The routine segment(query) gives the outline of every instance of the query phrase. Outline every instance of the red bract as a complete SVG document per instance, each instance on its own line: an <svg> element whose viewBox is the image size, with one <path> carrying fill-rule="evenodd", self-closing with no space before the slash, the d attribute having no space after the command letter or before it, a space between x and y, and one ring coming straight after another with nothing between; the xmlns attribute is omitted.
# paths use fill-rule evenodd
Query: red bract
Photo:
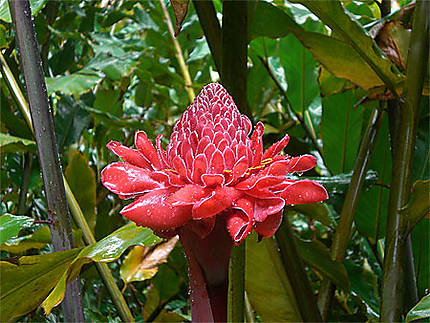
<svg viewBox="0 0 430 323"><path fill-rule="evenodd" d="M263 124L259 122L249 139L252 126L250 120L239 112L231 97L220 84L214 83L206 86L183 114L175 126L166 150L161 146L161 136L157 137L155 149L143 131L135 133L135 145L137 149L128 148L116 142L110 142L107 147L125 161L110 164L103 171L101 176L103 185L122 199L132 198L136 200L124 208L120 213L140 225L150 227L160 234L173 233L180 227L186 224L202 238L206 236L212 231L217 215L225 217L227 228L234 242L239 243L254 229L261 236L268 237L273 235L281 222L283 206L290 204L313 203L327 199L327 192L320 184L309 180L288 180L287 175L296 172L303 172L314 167L316 163L315 157L310 155L295 157L279 155L289 141L288 135L263 152Z"/></svg>
<svg viewBox="0 0 430 323"><path fill-rule="evenodd" d="M103 185L122 199L136 199L121 211L123 215L140 225L150 227L158 234L164 236L179 234L189 265L192 316L194 322L226 321L228 264L233 241L238 244L254 229L260 236L269 237L275 233L282 221L282 210L285 205L312 203L327 199L327 193L323 186L314 181L288 179L287 175L297 172L301 173L314 167L317 159L310 155L295 157L280 154L289 141L288 135L263 152L263 124L258 122L250 138L252 125L249 119L238 111L232 98L220 84L214 83L205 87L176 123L165 151L161 144L161 135L156 138L156 149L143 131L135 134L135 149L126 147L116 142L110 142L107 147L125 161L110 164L102 171L101 178Z"/></svg>

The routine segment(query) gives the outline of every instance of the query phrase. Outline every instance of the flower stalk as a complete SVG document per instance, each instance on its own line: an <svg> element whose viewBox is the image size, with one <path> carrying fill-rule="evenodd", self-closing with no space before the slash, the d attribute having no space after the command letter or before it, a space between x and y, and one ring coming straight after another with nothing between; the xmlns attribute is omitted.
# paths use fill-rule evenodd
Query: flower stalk
<svg viewBox="0 0 430 323"><path fill-rule="evenodd" d="M9 0L9 6L13 22L17 44L29 101L31 115L41 168L49 215L52 217L51 231L52 243L55 251L68 250L73 248L72 230L60 166L52 113L49 105L41 60L33 24L29 1L15 1ZM68 285L63 305L64 317L66 321L80 322L84 321L83 309L78 279Z"/></svg>
<svg viewBox="0 0 430 323"><path fill-rule="evenodd" d="M398 130L396 137L393 159L392 177L387 220L386 239L384 263L384 272L382 286L381 320L390 322L401 321L404 302L404 270L403 266L405 259L407 235L407 221L401 213L401 209L407 204L409 195L411 170L415 143L417 121L419 114L419 106L428 57L429 43L429 38L422 35L428 35L429 29L429 17L430 3L426 1L417 1L414 14L414 19L407 60L407 78L405 82L403 100L400 105Z"/></svg>

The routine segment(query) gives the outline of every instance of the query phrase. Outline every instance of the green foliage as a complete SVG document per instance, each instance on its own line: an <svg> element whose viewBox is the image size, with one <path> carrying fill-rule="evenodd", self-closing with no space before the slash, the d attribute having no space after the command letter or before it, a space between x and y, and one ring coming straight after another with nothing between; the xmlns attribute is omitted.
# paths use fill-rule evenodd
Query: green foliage
<svg viewBox="0 0 430 323"><path fill-rule="evenodd" d="M129 224L118 213L128 203L107 192L100 183L100 173L104 166L117 159L105 146L112 139L132 147L135 130L144 130L153 141L158 134L163 134L162 145L166 146L175 121L190 103L174 45L169 36L159 1L62 1L30 0L55 122L57 143L66 178L98 243L86 247L82 246L82 231L74 226L74 239L78 249L53 254L49 227L32 224L35 220L50 220L45 202L35 141L20 110L13 88L9 87L2 66L0 136L0 228L1 320L37 321L62 319L58 304L63 298L66 283L80 274L86 321L119 321L118 311L94 268L93 262L111 262L110 267L119 284L124 281L123 295L137 321L190 321L186 260L179 245L164 255L157 254L163 244L152 248L137 247L126 254L127 247L142 244L151 245L160 241L149 230ZM383 275L383 251L392 166L390 123L386 116L379 130L354 218L353 228L343 262L332 261L330 251L346 193L350 187L353 169L371 111L390 97L389 92L395 87L401 97L412 16L403 8L387 18L394 26L387 35L398 48L394 50L400 56L400 64L384 52L375 26L381 22L380 10L376 1L261 1L249 7L248 100L254 124L260 120L265 124L264 146L267 147L288 133L291 138L285 152L292 156L308 153L318 156L318 167L304 175L323 184L331 197L322 204L288 206L288 212L313 293L318 294L323 279L331 279L338 290L328 318L334 321L362 319L378 320L381 297L379 291ZM301 320L296 295L289 283L274 240L265 238L259 243L254 235L247 242L246 288L251 307L258 322ZM411 197L402 211L409 220L418 291L421 302L406 315L406 321L424 317L430 267L430 249L428 209L429 151L429 118L428 101L425 97L421 102L412 175ZM207 83L219 80L210 48L193 5L190 3L178 40L196 93ZM18 58L13 50L14 36L7 1L0 1L0 48L20 87L24 90ZM219 19L222 15L222 1L214 0ZM51 314L47 319L37 307L45 300L44 309ZM32 164L26 169L24 154L29 154ZM29 187L23 188L22 179L28 175ZM401 8L409 1L399 1ZM24 214L17 215L21 205Z"/></svg>

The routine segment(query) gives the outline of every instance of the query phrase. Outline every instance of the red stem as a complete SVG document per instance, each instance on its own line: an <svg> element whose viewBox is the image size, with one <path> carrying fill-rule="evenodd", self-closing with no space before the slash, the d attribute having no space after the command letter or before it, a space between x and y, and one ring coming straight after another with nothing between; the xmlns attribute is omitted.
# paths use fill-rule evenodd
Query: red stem
<svg viewBox="0 0 430 323"><path fill-rule="evenodd" d="M226 229L225 217L218 215L216 221L214 228L209 235L203 239L188 227L184 227L180 232L180 240L183 248L186 254L189 268L190 294L192 319L193 322L227 322L228 266L233 242Z"/></svg>

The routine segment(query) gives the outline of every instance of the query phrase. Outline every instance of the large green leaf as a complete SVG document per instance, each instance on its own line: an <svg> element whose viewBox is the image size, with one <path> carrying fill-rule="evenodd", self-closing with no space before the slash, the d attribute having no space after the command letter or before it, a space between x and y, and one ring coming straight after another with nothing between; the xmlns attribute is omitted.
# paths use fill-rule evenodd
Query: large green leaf
<svg viewBox="0 0 430 323"><path fill-rule="evenodd" d="M71 95L80 94L85 92L91 89L100 79L100 75L92 70L82 70L72 74L61 76L56 77L46 78L46 83L49 93L60 92L64 94Z"/></svg>
<svg viewBox="0 0 430 323"><path fill-rule="evenodd" d="M323 98L322 102L323 106L323 113L320 131L323 142L323 147L324 159L327 166L333 174L345 173L351 171L355 162L360 139L363 115L362 109L354 109L355 98L352 91L338 94L329 97Z"/></svg>
<svg viewBox="0 0 430 323"><path fill-rule="evenodd" d="M279 51L281 63L285 71L288 87L287 92L287 96L294 110L301 113L314 101L315 97L319 95L319 89L317 79L318 75L316 67L317 64L309 51L292 35L288 35L279 42Z"/></svg>
<svg viewBox="0 0 430 323"><path fill-rule="evenodd" d="M252 307L265 322L278 322L282 321L297 322L302 320L298 309L293 290L283 267L275 241L271 238L266 238L258 243L256 234L247 238L246 251L246 263L245 286Z"/></svg>
<svg viewBox="0 0 430 323"><path fill-rule="evenodd" d="M362 191L354 220L360 233L370 238L374 243L376 240L385 236L386 218L389 195L389 190L386 186L380 185L375 185L368 188L364 188ZM388 118L382 122L369 165L370 169L377 171L378 175L378 183L385 184L389 184L391 180L391 156L388 123ZM376 102L374 104L380 104Z"/></svg>
<svg viewBox="0 0 430 323"><path fill-rule="evenodd" d="M354 50L378 76L383 82L393 88L398 83L402 81L403 77L393 72L393 65L381 52L374 41L366 32L359 23L346 13L340 1L336 0L324 0L320 1L304 0L293 0L291 1L303 4L319 17L326 24L349 46L351 46Z"/></svg>
<svg viewBox="0 0 430 323"><path fill-rule="evenodd" d="M42 255L30 256L21 257L12 261L0 261L0 275L2 278L0 281L0 300L1 304L0 311L0 321L6 322L15 317L18 317L27 313L38 307L56 284L66 269L79 252L79 248Z"/></svg>
<svg viewBox="0 0 430 323"><path fill-rule="evenodd" d="M405 320L407 323L411 321L416 320L422 319L430 317L430 294L428 294L422 298L408 313Z"/></svg>
<svg viewBox="0 0 430 323"><path fill-rule="evenodd" d="M300 239L296 239L298 250L300 254L304 261L327 277L338 286L345 290L349 290L349 282L347 272L343 264L332 260L328 248L321 242L317 240L311 241L305 241Z"/></svg>
<svg viewBox="0 0 430 323"><path fill-rule="evenodd" d="M65 175L75 197L93 233L96 223L96 180L94 172L88 164L88 160L83 154L78 151L75 151L71 161L66 168Z"/></svg>
<svg viewBox="0 0 430 323"><path fill-rule="evenodd" d="M421 180L415 182L412 187L412 193L408 204L402 211L408 218L410 229L411 229L425 216L430 216L430 180L422 181Z"/></svg>
<svg viewBox="0 0 430 323"><path fill-rule="evenodd" d="M18 216L6 213L0 216L0 245L12 238L18 235L19 231L24 228L28 227L32 225L35 219L24 216Z"/></svg>
<svg viewBox="0 0 430 323"><path fill-rule="evenodd" d="M0 0L0 20L2 20L8 23L11 23L11 19L9 7L8 2L8 0ZM33 16L38 15L37 14L45 5L47 1L48 0L30 0L30 5L32 13Z"/></svg>
<svg viewBox="0 0 430 323"><path fill-rule="evenodd" d="M1 153L6 153L29 152L35 152L36 150L36 144L34 141L22 138L20 138L8 135L4 133L0 133L0 149Z"/></svg>
<svg viewBox="0 0 430 323"><path fill-rule="evenodd" d="M138 227L133 223L129 223L98 242L83 248L64 273L55 288L43 302L42 306L47 314L51 313L52 308L59 304L63 300L66 286L66 283L70 282L79 274L80 270L83 265L92 261L99 262L111 262L117 259L129 247L135 245L152 246L161 241L161 239L154 235L150 229L146 228Z"/></svg>
<svg viewBox="0 0 430 323"><path fill-rule="evenodd" d="M18 253L22 253L30 249L39 249L43 247L47 244L51 242L51 237L49 227L43 226L36 230L34 233L20 237L12 238L5 242L0 245L0 249L8 252L16 254Z"/></svg>

